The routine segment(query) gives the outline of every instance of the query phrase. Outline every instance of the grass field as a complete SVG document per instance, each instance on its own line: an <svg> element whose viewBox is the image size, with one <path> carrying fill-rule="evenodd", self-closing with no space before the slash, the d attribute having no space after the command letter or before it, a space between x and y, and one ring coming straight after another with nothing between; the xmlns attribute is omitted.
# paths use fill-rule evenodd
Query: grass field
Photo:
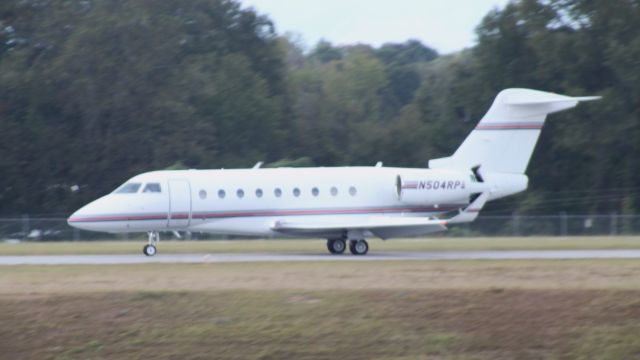
<svg viewBox="0 0 640 360"><path fill-rule="evenodd" d="M422 239L370 240L371 251L435 251L458 250L504 250L583 249L627 249L640 248L640 237L508 237L486 238L450 238L438 237ZM159 253L198 253L269 252L308 252L326 253L325 240L235 240L231 241L160 241ZM94 242L24 242L16 244L0 243L0 255L39 255L62 254L139 254L146 241L96 241Z"/></svg>
<svg viewBox="0 0 640 360"><path fill-rule="evenodd" d="M403 359L640 359L640 260L528 261L449 261L298 263L156 264L109 266L0 266L0 358L19 359ZM324 242L283 241L279 242L171 243L160 244L183 252L236 251L324 251ZM371 242L379 250L442 250L444 240L429 241ZM498 244L487 239L453 239L457 249L481 249L483 244L495 249L513 243L501 238ZM513 239L519 246L558 248L552 239ZM74 244L55 244L60 248L26 246L20 252L78 251ZM633 247L634 238L602 238L600 248L611 239L618 248ZM100 254L102 245L139 252L139 243L96 244ZM585 244L577 239L567 239L571 247Z"/></svg>

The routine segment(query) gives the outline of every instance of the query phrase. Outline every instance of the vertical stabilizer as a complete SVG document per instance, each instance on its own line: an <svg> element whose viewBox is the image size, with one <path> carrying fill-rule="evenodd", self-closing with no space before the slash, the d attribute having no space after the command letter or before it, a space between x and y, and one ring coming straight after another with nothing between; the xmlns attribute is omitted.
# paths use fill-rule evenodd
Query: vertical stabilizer
<svg viewBox="0 0 640 360"><path fill-rule="evenodd" d="M581 101L596 100L600 97L572 97L528 89L506 89L499 93L495 99L490 109L462 144L451 157L431 160L428 164L430 168L470 169L481 164L483 170L492 172L524 174L538 139L547 115L574 107Z"/></svg>

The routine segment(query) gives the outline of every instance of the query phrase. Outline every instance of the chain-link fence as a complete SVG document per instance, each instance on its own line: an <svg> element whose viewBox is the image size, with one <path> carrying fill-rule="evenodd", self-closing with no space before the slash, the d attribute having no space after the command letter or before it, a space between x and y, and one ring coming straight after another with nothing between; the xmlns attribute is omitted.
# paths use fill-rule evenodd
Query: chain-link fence
<svg viewBox="0 0 640 360"><path fill-rule="evenodd" d="M617 214L603 215L575 215L560 214L556 215L532 216L479 216L475 222L451 227L446 236L542 236L613 235L640 235L640 215L621 215Z"/></svg>
<svg viewBox="0 0 640 360"><path fill-rule="evenodd" d="M122 238L122 236L117 236L112 234L84 231L71 227L67 223L66 218L54 217L36 217L25 215L18 218L0 218L0 240L9 241L56 241L114 239Z"/></svg>
<svg viewBox="0 0 640 360"><path fill-rule="evenodd" d="M481 216L473 223L451 226L448 232L444 232L441 236L463 237L486 236L539 236L614 235L640 235L640 215L621 215L617 214L601 215L575 215L560 214L556 215L532 216ZM71 227L67 223L65 218L55 217L25 216L15 218L0 218L0 241L70 241L142 239L145 234L112 234L79 230ZM182 233L180 237L188 239L221 239L227 237L197 233ZM171 233L163 237L175 237Z"/></svg>

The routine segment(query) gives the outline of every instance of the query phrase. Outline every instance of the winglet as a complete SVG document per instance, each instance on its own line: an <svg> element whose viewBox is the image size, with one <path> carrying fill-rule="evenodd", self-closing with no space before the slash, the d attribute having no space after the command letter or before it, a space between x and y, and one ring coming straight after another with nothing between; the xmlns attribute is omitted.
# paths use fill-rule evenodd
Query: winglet
<svg viewBox="0 0 640 360"><path fill-rule="evenodd" d="M469 204L465 209L461 210L459 214L447 220L446 219L446 224L453 224L471 222L475 220L484 206L489 196L489 191L482 193Z"/></svg>

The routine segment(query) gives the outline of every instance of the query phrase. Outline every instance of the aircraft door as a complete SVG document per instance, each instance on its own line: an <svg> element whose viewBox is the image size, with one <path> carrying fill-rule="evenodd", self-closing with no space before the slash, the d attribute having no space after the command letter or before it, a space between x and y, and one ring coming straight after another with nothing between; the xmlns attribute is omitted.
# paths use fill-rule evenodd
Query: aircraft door
<svg viewBox="0 0 640 360"><path fill-rule="evenodd" d="M189 180L169 180L169 207L168 228L184 228L190 226L191 212L191 192Z"/></svg>

